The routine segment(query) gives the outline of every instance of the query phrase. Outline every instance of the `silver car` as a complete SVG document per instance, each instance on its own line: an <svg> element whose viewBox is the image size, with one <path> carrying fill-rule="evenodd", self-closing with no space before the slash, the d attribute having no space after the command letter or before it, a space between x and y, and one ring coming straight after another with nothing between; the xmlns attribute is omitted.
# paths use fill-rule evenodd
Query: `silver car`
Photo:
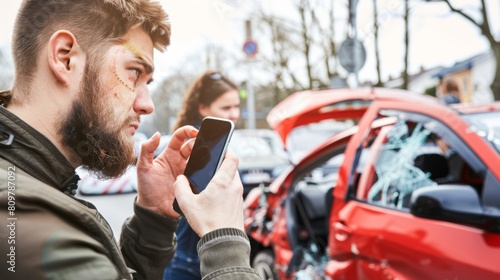
<svg viewBox="0 0 500 280"><path fill-rule="evenodd" d="M286 153L283 148L281 141L276 133L269 129L238 129L234 131L231 141L230 146L239 159L239 172L244 188L244 197L253 188L262 184L268 185L271 181L284 171L290 164Z"/></svg>

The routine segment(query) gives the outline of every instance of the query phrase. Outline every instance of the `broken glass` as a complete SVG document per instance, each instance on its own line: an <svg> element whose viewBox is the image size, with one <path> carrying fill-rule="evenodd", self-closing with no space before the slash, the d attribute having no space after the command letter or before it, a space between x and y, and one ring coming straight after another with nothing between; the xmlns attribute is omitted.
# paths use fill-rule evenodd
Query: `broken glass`
<svg viewBox="0 0 500 280"><path fill-rule="evenodd" d="M377 161L375 168L378 177L378 181L373 185L368 194L368 201L372 203L396 208L400 209L406 206L409 196L414 190L424 186L431 186L437 184L429 179L430 175L414 165L413 160L420 152L426 141L428 136L431 132L425 128L420 123L416 124L411 132L405 121L398 121L388 135L388 141L382 148L379 159Z"/></svg>

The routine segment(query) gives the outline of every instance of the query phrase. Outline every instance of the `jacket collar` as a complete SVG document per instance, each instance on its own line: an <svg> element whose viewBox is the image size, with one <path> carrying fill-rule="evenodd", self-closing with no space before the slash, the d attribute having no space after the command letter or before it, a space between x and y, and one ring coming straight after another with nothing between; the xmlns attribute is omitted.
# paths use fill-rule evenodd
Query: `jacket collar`
<svg viewBox="0 0 500 280"><path fill-rule="evenodd" d="M47 184L52 186L69 195L75 195L79 178L71 164L57 148L43 135L6 109L0 105L0 157L5 159L35 178Z"/></svg>

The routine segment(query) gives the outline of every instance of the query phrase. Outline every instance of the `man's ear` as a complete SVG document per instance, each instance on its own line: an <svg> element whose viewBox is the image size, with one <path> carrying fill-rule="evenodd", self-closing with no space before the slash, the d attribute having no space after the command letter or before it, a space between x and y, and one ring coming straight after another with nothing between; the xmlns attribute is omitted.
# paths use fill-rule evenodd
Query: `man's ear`
<svg viewBox="0 0 500 280"><path fill-rule="evenodd" d="M82 50L77 43L75 36L70 32L66 30L59 30L52 35L49 41L48 48L48 58L49 66L52 70L53 74L60 83L67 84L71 83L74 75L78 73L77 68L79 61L78 56Z"/></svg>

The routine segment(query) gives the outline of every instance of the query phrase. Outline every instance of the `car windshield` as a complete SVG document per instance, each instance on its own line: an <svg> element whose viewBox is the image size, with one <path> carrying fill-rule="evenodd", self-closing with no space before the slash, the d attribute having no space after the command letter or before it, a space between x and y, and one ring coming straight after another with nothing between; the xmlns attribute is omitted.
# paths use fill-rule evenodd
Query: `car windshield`
<svg viewBox="0 0 500 280"><path fill-rule="evenodd" d="M467 115L463 117L470 125L472 130L476 132L480 136L486 140L496 149L497 153L500 153L500 114L499 110L494 112L489 112Z"/></svg>

